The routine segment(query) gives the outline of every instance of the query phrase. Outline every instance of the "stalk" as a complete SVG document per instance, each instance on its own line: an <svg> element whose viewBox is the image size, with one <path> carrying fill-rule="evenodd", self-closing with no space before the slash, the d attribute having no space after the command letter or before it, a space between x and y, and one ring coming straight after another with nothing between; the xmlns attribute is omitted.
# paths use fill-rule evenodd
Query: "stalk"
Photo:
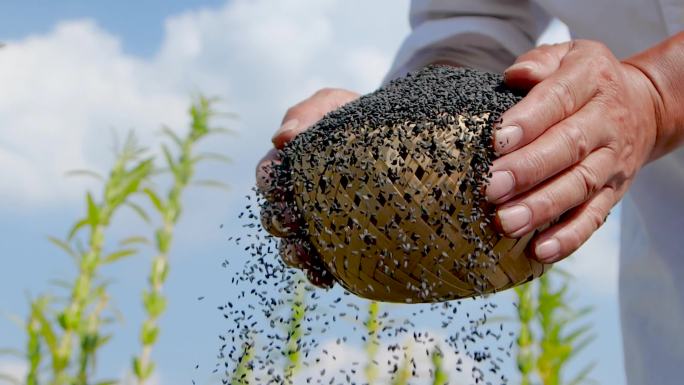
<svg viewBox="0 0 684 385"><path fill-rule="evenodd" d="M393 385L408 385L410 380L412 376L412 371L411 366L412 360L411 347L410 345L406 347L406 351L402 361L397 370L391 383Z"/></svg>
<svg viewBox="0 0 684 385"><path fill-rule="evenodd" d="M291 310L291 316L289 322L289 326L286 351L285 381L289 384L293 384L294 376L300 368L301 364L300 346L302 334L306 308L305 303L304 283L300 281L296 289L295 299L294 299Z"/></svg>
<svg viewBox="0 0 684 385"><path fill-rule="evenodd" d="M517 340L518 350L516 359L519 372L521 376L521 385L530 385L532 380L531 378L535 368L535 355L534 351L535 337L532 329L535 315L535 305L532 290L532 283L528 283L514 288L518 298L517 314L520 325L519 335Z"/></svg>
<svg viewBox="0 0 684 385"><path fill-rule="evenodd" d="M116 210L126 203L130 195L138 191L139 184L151 173L152 164L150 159L140 161L134 168L127 167L142 151L135 147L134 137L130 136L111 173L105 185L103 197L101 202L97 204L90 193L87 194L87 216L75 225L70 234L70 240L83 226L88 226L89 232L87 248L82 254L78 255L79 270L65 309L58 314L58 321L63 331L62 335L57 339L55 351L53 355L53 377L52 384L60 385L72 382L66 371L71 363L75 339L78 335L80 329L84 327L84 315L88 301L92 294L92 284L99 267L108 261L103 256L103 248L105 241L105 231L108 227L112 216ZM86 361L95 351L84 352Z"/></svg>
<svg viewBox="0 0 684 385"><path fill-rule="evenodd" d="M28 336L26 356L28 364L28 369L26 379L26 385L39 385L39 370L42 359L41 341L40 338L42 325L38 307L42 303L41 298L35 302L31 304L32 309L28 321L26 325L26 329Z"/></svg>
<svg viewBox="0 0 684 385"><path fill-rule="evenodd" d="M86 321L85 329L81 338L81 347L79 363L79 371L77 377L77 384L88 385L88 368L95 365L95 351L101 344L103 340L99 333L101 322L101 316L108 304L108 297L103 287L101 287L97 295L97 302L94 309L88 317Z"/></svg>
<svg viewBox="0 0 684 385"><path fill-rule="evenodd" d="M230 385L248 385L252 383L251 380L252 367L251 361L253 357L254 353L254 342L245 342L243 345L243 351L236 368L230 381Z"/></svg>
<svg viewBox="0 0 684 385"><path fill-rule="evenodd" d="M443 366L443 355L439 347L435 347L431 354L431 359L433 366L433 380L432 385L447 385L449 381L448 375Z"/></svg>
<svg viewBox="0 0 684 385"><path fill-rule="evenodd" d="M142 324L139 337L142 347L140 354L133 359L133 370L138 384L143 385L154 371L154 364L152 360L152 351L159 335L159 320L166 308L167 300L163 293L163 288L169 273L169 255L174 235L174 230L180 218L182 206L181 198L183 193L191 182L195 172L196 164L203 158L193 156L193 150L198 141L210 133L218 130L209 127L210 120L214 113L209 99L201 97L190 107L191 125L188 135L182 139L168 129L164 129L164 133L171 138L180 152L175 159L167 146L162 145L166 164L172 175L173 182L164 199L151 189L144 190L161 216L162 224L156 231L156 255L153 259L148 278L149 286L143 294L143 305L146 312L146 318Z"/></svg>
<svg viewBox="0 0 684 385"><path fill-rule="evenodd" d="M364 369L364 371L368 384L375 384L378 376L377 371L378 373L377 365L375 361L379 345L378 331L379 325L378 319L379 311L379 303L374 301L369 303L368 310L368 318L364 324L367 331L367 338L365 347L367 358L367 363Z"/></svg>

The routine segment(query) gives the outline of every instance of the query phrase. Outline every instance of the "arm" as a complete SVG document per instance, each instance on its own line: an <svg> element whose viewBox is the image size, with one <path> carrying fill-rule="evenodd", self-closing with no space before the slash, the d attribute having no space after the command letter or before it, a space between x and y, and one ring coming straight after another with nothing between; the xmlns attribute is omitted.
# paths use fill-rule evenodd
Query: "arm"
<svg viewBox="0 0 684 385"><path fill-rule="evenodd" d="M650 81L654 85L652 98L655 102L657 118L657 134L654 147L649 160L656 159L684 145L684 69L684 31L680 33L649 49L626 60L625 63L632 65L640 70Z"/></svg>
<svg viewBox="0 0 684 385"><path fill-rule="evenodd" d="M436 63L452 64L496 72L500 72L513 63L516 57L534 48L537 38L549 24L550 18L539 7L529 1L481 0L435 0L427 1L413 0L411 4L410 21L412 32L404 41L385 80L387 81L429 64Z"/></svg>

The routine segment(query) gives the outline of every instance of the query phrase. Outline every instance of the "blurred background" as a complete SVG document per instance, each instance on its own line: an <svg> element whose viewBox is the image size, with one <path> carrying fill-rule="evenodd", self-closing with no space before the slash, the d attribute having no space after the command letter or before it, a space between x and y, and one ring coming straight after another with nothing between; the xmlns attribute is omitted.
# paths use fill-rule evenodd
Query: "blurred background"
<svg viewBox="0 0 684 385"><path fill-rule="evenodd" d="M92 169L105 173L113 162L113 139L133 128L143 144L154 145L162 124L181 131L188 124L187 107L196 93L220 97L219 110L238 114L238 119L223 121L236 135L213 138L206 146L233 158L232 165L203 167L203 174L230 184L230 191L198 189L189 191L171 258L172 266L165 292L171 300L161 323L162 332L154 354L159 367L153 380L158 384L187 384L198 375L195 365L214 366L219 335L226 326L216 309L232 286L220 262L243 251L226 239L240 228L236 218L254 181L254 166L265 152L285 110L321 87L341 87L364 93L376 89L393 59L393 55L409 31L407 0L269 0L119 1L113 2L28 0L3 2L0 23L0 103L0 309L0 348L24 346L26 337L13 318L24 319L28 311L28 296L54 289L50 279L74 277L74 266L47 239L48 235L63 237L84 208L83 195L86 188L97 190L99 185L85 179L64 177L67 170ZM624 384L616 289L619 208L586 245L561 265L575 276L572 289L578 304L596 307L589 317L597 337L589 349L582 352L583 361L597 361L592 377L600 383ZM143 313L140 299L150 261L144 254L103 270L105 275L116 278L111 287L112 300L125 318L100 358L100 371L105 376L119 376L128 371ZM0 356L0 371L22 375L27 365L17 358ZM145 228L143 223L132 214L116 217L116 232ZM550 41L567 38L567 30L558 22L543 38Z"/></svg>

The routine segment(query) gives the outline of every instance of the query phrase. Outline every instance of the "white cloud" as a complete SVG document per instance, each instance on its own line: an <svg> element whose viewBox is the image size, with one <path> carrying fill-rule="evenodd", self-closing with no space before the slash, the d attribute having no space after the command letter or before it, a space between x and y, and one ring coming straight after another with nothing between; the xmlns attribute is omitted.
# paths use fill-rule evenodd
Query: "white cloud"
<svg viewBox="0 0 684 385"><path fill-rule="evenodd" d="M156 55L148 60L124 54L119 39L89 20L63 21L48 33L10 42L0 53L0 81L3 86L0 98L0 206L34 206L61 205L79 196L85 185L63 178L67 170L88 167L105 171L110 162L111 127L121 131L135 128L148 144L161 123L180 128L185 121L185 108L190 96L198 91L226 97L230 109L241 114L242 129L239 146L235 150L245 163L235 178L252 178L251 167L268 145L268 140L285 108L319 88L328 85L345 86L368 92L377 85L405 31L406 1L399 7L391 0L369 5L332 0L311 2L304 0L258 1L237 0L226 3L222 8L186 12L166 20L164 39ZM351 28L353 20L336 17L340 13L355 11L366 17L379 7L397 15L395 34L379 33L375 37L365 35L365 29Z"/></svg>

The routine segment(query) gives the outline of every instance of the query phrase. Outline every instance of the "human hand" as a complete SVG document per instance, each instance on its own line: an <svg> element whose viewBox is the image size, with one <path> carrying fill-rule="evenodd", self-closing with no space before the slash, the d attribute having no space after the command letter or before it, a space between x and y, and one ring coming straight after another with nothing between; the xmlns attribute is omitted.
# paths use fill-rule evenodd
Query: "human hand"
<svg viewBox="0 0 684 385"><path fill-rule="evenodd" d="M498 205L496 220L504 235L519 237L559 218L558 222L536 235L529 246L531 256L545 263L555 262L564 258L580 247L605 220L610 210L623 196L638 170L650 160L657 136L660 108L657 90L647 76L636 67L620 61L602 44L590 41L575 41L551 46L542 46L523 55L505 73L505 81L511 87L531 90L523 100L503 114L501 128L494 133L494 149L502 156L495 161L491 169L493 173L486 191L487 199Z"/></svg>
<svg viewBox="0 0 684 385"><path fill-rule="evenodd" d="M321 276L321 266L316 266L318 259L315 255L315 249L308 240L297 237L298 228L300 223L295 214L294 202L286 201L283 192L273 185L271 177L272 173L272 167L280 162L279 151L298 134L306 130L328 113L358 98L358 94L347 90L326 88L318 91L307 99L288 109L282 121L282 125L274 135L272 141L274 146L257 165L256 174L257 187L267 202L261 214L262 225L270 234L281 238L279 250L282 259L287 265L305 270L308 278L314 285L327 287L333 284L331 275Z"/></svg>

